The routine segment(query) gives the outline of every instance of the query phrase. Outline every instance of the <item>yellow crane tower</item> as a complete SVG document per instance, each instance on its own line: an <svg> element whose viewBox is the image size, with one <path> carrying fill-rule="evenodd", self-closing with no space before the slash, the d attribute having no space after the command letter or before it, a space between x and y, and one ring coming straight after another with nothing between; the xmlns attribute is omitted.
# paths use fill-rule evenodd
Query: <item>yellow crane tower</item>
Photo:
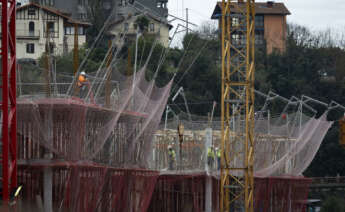
<svg viewBox="0 0 345 212"><path fill-rule="evenodd" d="M245 212L254 212L253 198L254 192L254 176L253 172L254 158L254 75L255 69L254 62L255 50L255 0L222 0L221 33L222 63L222 75L221 116L222 120L221 165L220 198L220 211L237 211L241 208L245 208ZM233 116L240 120L244 120L243 127L244 131L238 132L230 129L230 122Z"/></svg>

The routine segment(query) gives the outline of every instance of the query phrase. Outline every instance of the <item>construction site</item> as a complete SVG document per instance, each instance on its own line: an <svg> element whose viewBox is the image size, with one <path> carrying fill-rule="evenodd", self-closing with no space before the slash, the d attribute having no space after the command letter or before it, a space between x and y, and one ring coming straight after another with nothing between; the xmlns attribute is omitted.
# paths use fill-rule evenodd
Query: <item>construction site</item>
<svg viewBox="0 0 345 212"><path fill-rule="evenodd" d="M170 49L163 49L159 57L152 58L153 52L158 42L158 35L149 48L149 54L137 63L138 55L134 55L135 64L131 76L121 70L119 59L129 35L125 28L116 38L109 39L105 36L107 27L111 24L111 15L107 20L81 62L74 60L74 70L63 73L56 70L51 50L47 47L44 58L44 66L36 77L16 64L16 0L1 0L2 19L1 24L2 33L1 132L2 181L1 192L2 200L1 211L68 211L89 212L93 211L170 212L226 212L306 212L308 195L312 179L303 176L304 171L308 168L317 153L324 138L334 122L327 119L328 112L336 110L343 112L345 107L334 101L323 102L308 96L294 97L284 97L272 91L265 93L254 88L255 74L255 0L238 1L228 0L221 1L220 29L221 53L221 89L219 93L221 102L213 107L209 114L197 115L191 113L182 87L174 84L175 75L163 86L157 87L156 78ZM108 42L105 56L99 66L91 72L84 73L94 49L101 42ZM182 98L186 112L175 113L167 103L171 99ZM245 34L246 45L239 46L233 43L233 32ZM149 81L147 78L149 60L159 61ZM78 58L78 34L75 33L73 55ZM221 108L220 116L214 115L215 106ZM141 16L147 16L147 11L137 8ZM233 24L233 17L242 17L238 23ZM46 34L48 46L50 34L47 26ZM79 76L86 76L87 80L81 81ZM192 65L199 55L195 54ZM78 32L78 23L73 25ZM169 42L174 41L175 33Z"/></svg>

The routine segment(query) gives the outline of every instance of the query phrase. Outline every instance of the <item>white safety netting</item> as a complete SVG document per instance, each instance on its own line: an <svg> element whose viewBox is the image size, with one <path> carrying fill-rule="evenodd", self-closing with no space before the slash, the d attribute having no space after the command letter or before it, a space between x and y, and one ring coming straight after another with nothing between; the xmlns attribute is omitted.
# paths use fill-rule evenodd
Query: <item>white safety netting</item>
<svg viewBox="0 0 345 212"><path fill-rule="evenodd" d="M287 175L296 176L302 175L309 165L315 156L326 134L333 123L332 121L327 121L327 110L324 114L317 118L302 112L300 105L296 110L285 108L282 112L272 115L266 107L262 110L255 113L255 163L254 165L255 175L262 177ZM187 167L196 170L204 170L207 159L207 146L205 146L206 138L205 128L212 128L212 142L215 147L220 147L221 137L221 123L219 118L212 118L212 123L210 117L191 115L182 112L160 124L160 130L156 134L156 146L154 158L157 160L155 166L162 169L167 167L166 159L167 150L165 149L169 144L174 146L176 152L180 153L180 147L177 132L177 127L179 123L184 125L186 133L182 150L182 164ZM230 138L230 148L229 157L231 161L230 163L232 167L241 167L244 163L244 145L241 141L243 140L245 133L245 123L242 115L231 118L230 125L231 129ZM218 166L218 161L214 159L213 169L216 170ZM237 175L241 175L239 171ZM184 169L183 166L179 169Z"/></svg>

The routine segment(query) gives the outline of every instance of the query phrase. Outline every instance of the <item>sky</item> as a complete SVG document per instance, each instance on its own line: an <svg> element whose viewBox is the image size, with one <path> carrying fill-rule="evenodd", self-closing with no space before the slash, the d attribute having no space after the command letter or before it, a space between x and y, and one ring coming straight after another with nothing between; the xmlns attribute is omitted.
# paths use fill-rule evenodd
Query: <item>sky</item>
<svg viewBox="0 0 345 212"><path fill-rule="evenodd" d="M292 14L287 17L288 22L305 26L314 31L325 30L330 28L339 31L345 31L345 0L281 0L275 2L283 2ZM180 17L185 17L185 8L189 8L189 18L191 22L200 25L201 22L209 21L217 0L170 0L168 4L169 12L171 14ZM255 2L264 2L266 1L258 0Z"/></svg>

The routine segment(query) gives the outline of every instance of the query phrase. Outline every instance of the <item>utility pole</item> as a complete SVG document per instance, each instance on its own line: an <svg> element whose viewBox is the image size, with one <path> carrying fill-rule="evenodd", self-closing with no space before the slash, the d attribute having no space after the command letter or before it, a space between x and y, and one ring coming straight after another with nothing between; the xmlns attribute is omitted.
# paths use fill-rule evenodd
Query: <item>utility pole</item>
<svg viewBox="0 0 345 212"><path fill-rule="evenodd" d="M189 25L189 21L188 18L189 20L188 13L188 8L186 8L186 35L188 35L189 31L189 27L188 29Z"/></svg>

